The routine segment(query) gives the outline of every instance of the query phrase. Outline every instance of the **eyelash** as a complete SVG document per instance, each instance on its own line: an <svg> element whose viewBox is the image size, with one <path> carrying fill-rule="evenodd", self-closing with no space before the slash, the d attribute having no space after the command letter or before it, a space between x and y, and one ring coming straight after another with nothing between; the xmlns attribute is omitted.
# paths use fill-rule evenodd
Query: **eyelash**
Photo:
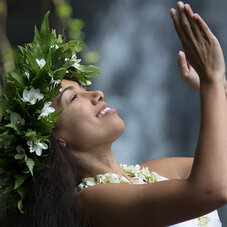
<svg viewBox="0 0 227 227"><path fill-rule="evenodd" d="M74 94L71 99L71 103L76 97L77 99L77 94Z"/></svg>

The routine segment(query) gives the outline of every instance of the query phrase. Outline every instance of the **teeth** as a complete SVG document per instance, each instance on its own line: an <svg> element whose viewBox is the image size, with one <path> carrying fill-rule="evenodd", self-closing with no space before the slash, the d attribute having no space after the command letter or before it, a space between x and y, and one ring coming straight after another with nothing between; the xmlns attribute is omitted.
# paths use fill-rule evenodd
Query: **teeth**
<svg viewBox="0 0 227 227"><path fill-rule="evenodd" d="M98 116L99 118L107 112L107 111L111 109L112 108L107 107L106 108L102 110Z"/></svg>

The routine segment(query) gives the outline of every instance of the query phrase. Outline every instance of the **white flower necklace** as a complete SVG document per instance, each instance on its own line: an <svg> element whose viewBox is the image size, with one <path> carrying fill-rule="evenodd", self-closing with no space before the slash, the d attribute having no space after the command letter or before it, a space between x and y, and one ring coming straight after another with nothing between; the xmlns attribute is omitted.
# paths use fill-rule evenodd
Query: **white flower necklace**
<svg viewBox="0 0 227 227"><path fill-rule="evenodd" d="M126 174L132 178L129 181L126 177L122 176L117 175L119 174L108 172L110 173L100 174L95 176L97 177L91 177L83 178L81 183L78 185L78 189L81 190L85 188L99 184L113 183L117 183L138 184L145 184L157 182L165 180L169 180L167 178L163 177L158 174L154 172L150 172L148 168L149 167L143 167L141 170L139 165L138 164L134 166L132 165L128 166L125 164L119 164Z"/></svg>
<svg viewBox="0 0 227 227"><path fill-rule="evenodd" d="M155 172L150 172L148 167L144 167L140 168L140 165L136 164L135 166L131 165L127 166L126 164L119 164L126 174L132 178L129 181L126 177L122 176L117 175L119 174L108 172L110 173L100 174L95 176L97 177L91 177L83 178L81 183L77 186L79 191L85 188L87 188L98 184L115 183L137 184L145 184L163 181L169 179L164 177L163 177L158 174ZM204 216L197 218L197 226L200 227L207 227L209 226L210 218L205 216Z"/></svg>

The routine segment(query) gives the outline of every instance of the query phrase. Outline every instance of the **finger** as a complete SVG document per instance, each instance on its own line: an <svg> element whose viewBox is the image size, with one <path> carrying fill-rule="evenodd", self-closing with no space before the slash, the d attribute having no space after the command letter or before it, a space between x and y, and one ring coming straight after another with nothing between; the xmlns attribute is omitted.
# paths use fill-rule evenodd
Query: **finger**
<svg viewBox="0 0 227 227"><path fill-rule="evenodd" d="M201 30L204 37L209 41L211 37L212 39L214 36L212 32L210 30L208 26L205 22L200 16L200 15L196 13L197 14L193 14L195 15L193 16L200 29Z"/></svg>
<svg viewBox="0 0 227 227"><path fill-rule="evenodd" d="M182 29L179 21L179 17L176 10L172 8L170 11L171 16L174 24L175 29L182 43L184 43L188 40L187 39Z"/></svg>
<svg viewBox="0 0 227 227"><path fill-rule="evenodd" d="M202 35L197 23L195 20L194 15L194 13L191 8L189 4L185 4L185 12L187 17L190 18L190 24L192 31L194 34L196 38L197 39L201 38L201 34Z"/></svg>
<svg viewBox="0 0 227 227"><path fill-rule="evenodd" d="M194 40L195 38L190 25L190 21L191 19L186 16L184 8L184 4L181 2L179 2L177 3L179 15L179 19L182 29L184 32L187 38L191 40Z"/></svg>
<svg viewBox="0 0 227 227"><path fill-rule="evenodd" d="M187 75L189 71L188 65L187 62L185 55L183 51L179 51L178 58L178 66L180 70L182 77L188 76Z"/></svg>

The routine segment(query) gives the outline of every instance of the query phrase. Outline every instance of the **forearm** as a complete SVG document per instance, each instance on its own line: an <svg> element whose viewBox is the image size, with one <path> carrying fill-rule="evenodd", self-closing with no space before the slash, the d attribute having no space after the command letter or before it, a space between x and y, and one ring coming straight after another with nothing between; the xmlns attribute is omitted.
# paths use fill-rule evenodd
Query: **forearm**
<svg viewBox="0 0 227 227"><path fill-rule="evenodd" d="M190 180L200 184L201 187L205 187L210 188L211 191L220 190L220 193L223 193L223 190L227 190L227 141L226 137L227 133L227 127L225 127L227 124L227 104L225 90L223 83L215 83L205 84L201 83L200 99L201 105L201 117L200 130L198 142L196 150L194 163L193 165L191 174L189 178Z"/></svg>

